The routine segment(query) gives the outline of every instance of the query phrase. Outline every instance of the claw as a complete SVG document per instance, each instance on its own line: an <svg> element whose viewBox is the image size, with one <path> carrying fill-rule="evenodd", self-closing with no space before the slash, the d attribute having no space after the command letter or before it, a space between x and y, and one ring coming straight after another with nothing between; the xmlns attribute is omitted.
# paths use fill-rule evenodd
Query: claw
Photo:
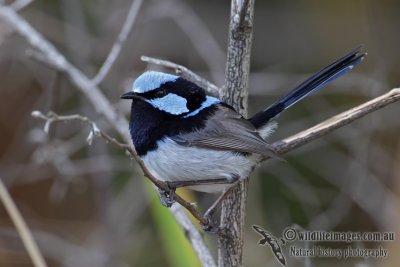
<svg viewBox="0 0 400 267"><path fill-rule="evenodd" d="M210 234L218 234L222 232L222 231L221 227L212 225L202 225L202 228L205 233Z"/></svg>
<svg viewBox="0 0 400 267"><path fill-rule="evenodd" d="M159 198L162 205L168 208L172 206L176 201L175 200L175 191L176 190L172 189L168 192L164 190L158 188Z"/></svg>
<svg viewBox="0 0 400 267"><path fill-rule="evenodd" d="M202 228L205 233L212 234L219 234L222 230L222 228L218 226L216 226L214 222L212 220L211 216L210 216L206 214L204 217L204 218L207 222L206 224L202 224Z"/></svg>

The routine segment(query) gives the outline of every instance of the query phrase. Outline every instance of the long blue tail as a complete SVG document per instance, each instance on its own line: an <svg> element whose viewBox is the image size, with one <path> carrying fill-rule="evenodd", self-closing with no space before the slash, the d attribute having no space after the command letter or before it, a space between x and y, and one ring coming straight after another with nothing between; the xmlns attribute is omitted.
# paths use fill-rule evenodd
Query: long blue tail
<svg viewBox="0 0 400 267"><path fill-rule="evenodd" d="M281 99L277 101L266 109L256 114L248 120L257 128L259 128L263 126L270 120L286 109L298 102L307 96L317 91L323 87L328 83L343 75L360 63L367 54L358 55L363 47L361 46L323 69L306 80L291 91L291 92Z"/></svg>

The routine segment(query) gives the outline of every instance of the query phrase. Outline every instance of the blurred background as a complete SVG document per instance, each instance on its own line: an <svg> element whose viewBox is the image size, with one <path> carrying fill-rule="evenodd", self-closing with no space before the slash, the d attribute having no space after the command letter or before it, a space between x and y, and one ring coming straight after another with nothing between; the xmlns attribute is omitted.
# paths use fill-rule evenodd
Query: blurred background
<svg viewBox="0 0 400 267"><path fill-rule="evenodd" d="M94 120L101 129L120 139L118 135L68 79L66 75L32 58L32 48L0 19L0 175L29 225L49 266L199 266L198 261L166 208L160 205L156 195L138 169L136 163L115 147L97 138L90 147L86 141L89 131L86 125L76 122L52 124L48 135L43 130L44 122L30 116L35 109L46 113L51 110L59 114L81 114ZM400 141L400 105L395 103L286 155L287 162L267 161L251 176L248 203L244 261L246 266L280 266L268 248L257 246L259 236L251 230L251 224L258 224L278 237L286 227L296 225L304 229L336 231L400 231ZM397 0L368 1L256 0L250 84L249 115L264 108L310 75L363 43L368 54L365 61L351 72L281 115L279 128L271 141L277 141L399 86L400 48L400 4ZM141 6L133 28L115 64L100 86L117 111L129 115L130 103L118 99L121 93L128 90L133 79L146 69L164 70L140 61L140 56L145 55L165 59L184 65L220 86L224 84L224 77L230 6L230 1L146 0ZM107 56L125 20L131 1L123 0L36 0L19 13L51 42L77 67L90 77L95 75ZM307 259L287 257L290 266L399 266L399 239L394 242L355 242L352 247L375 248L381 245L390 251L387 259L357 258L345 260L330 258ZM0 266L33 266L4 207L0 204ZM212 195L182 192L204 210L216 198ZM206 236L212 251L216 251L215 237ZM346 247L347 243L330 243L324 245L335 248ZM298 247L315 245L311 243L297 243Z"/></svg>

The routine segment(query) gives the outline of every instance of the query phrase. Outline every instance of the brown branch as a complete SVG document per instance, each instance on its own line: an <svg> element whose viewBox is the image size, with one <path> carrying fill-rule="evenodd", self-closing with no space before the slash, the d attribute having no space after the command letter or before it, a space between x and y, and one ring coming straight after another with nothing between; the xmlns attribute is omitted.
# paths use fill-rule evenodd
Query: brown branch
<svg viewBox="0 0 400 267"><path fill-rule="evenodd" d="M4 6L0 6L0 19L4 20L10 27L23 37L25 38L27 42L43 56L42 60L47 61L49 65L58 70L66 73L76 87L89 101L96 110L101 115L123 136L126 141L129 141L128 124L125 118L118 114L117 114L109 101L101 91L99 87L95 86L88 77L66 59L64 55L59 52L55 47L38 32L24 19L16 13L13 9Z"/></svg>
<svg viewBox="0 0 400 267"><path fill-rule="evenodd" d="M282 154L286 153L310 142L350 123L368 114L384 107L390 104L400 100L400 88L396 88L381 96L375 98L369 101L333 117L313 127L277 142L273 143L272 146L277 153ZM147 169L142 160L131 146L122 143L99 129L95 123L86 117L77 114L64 116L61 116L53 112L49 112L47 116L38 111L33 111L32 116L46 121L44 130L47 134L52 123L62 121L81 121L92 127L87 140L90 145L95 136L100 136L107 141L128 152L131 157L138 162L143 171L145 176L159 188L163 190L169 190L168 186L163 182L154 177ZM177 202L186 208L201 223L205 224L207 223L204 219L195 209L192 205L178 196Z"/></svg>
<svg viewBox="0 0 400 267"><path fill-rule="evenodd" d="M35 241L31 232L13 200L12 199L3 182L0 176L0 199L14 224L17 231L35 267L48 267Z"/></svg>
<svg viewBox="0 0 400 267"><path fill-rule="evenodd" d="M10 27L24 38L43 58L43 60L53 68L66 74L79 91L84 95L99 114L104 117L109 124L122 136L125 142L130 142L129 129L127 120L122 115L117 113L109 101L101 91L99 87L94 84L84 73L68 61L63 54L58 51L54 45L44 38L42 34L37 31L23 18L15 12L12 8L0 5L0 19L7 23ZM191 243L195 242L199 242L196 247L193 247L199 259L203 266L214 266L207 263L209 262L203 262L203 258L211 258L210 253L202 240L200 241L195 238L198 231L194 225L190 223L181 223L177 218L177 222L183 230ZM176 202L182 203L196 215L195 209L188 203L185 204L179 197ZM178 210L180 214L178 214L172 210L171 211L175 218L183 214L183 209L178 207L174 210ZM203 246L203 250L197 250L198 246ZM204 251L208 253L206 256L203 255ZM196 217L201 217L197 213Z"/></svg>
<svg viewBox="0 0 400 267"><path fill-rule="evenodd" d="M170 61L154 58L146 56L142 56L141 59L142 61L150 63L157 65L163 66L167 68L174 69L175 73L188 80L205 89L209 93L212 95L217 96L219 95L219 88L215 85L207 80L203 78L187 68L181 65L174 63Z"/></svg>
<svg viewBox="0 0 400 267"><path fill-rule="evenodd" d="M11 8L0 6L0 17L29 42L43 57L44 61L57 70L65 72L76 86L89 100L97 110L123 137L125 141L129 142L128 124L124 117L117 114L100 90L89 78L73 65L50 43ZM227 76L227 85L224 90L222 98L227 102L234 105L244 116L246 112L248 69L250 57L252 16L254 0L232 0L232 11L228 53ZM278 153L285 153L312 141L367 114L399 100L400 89L394 89L386 94L348 111L338 115L312 128L273 144ZM244 209L247 189L247 185L245 181L232 198L225 203L223 208L222 223L233 235L233 240L220 238L219 258L221 266L242 266L243 230L245 211ZM125 150L137 161L146 176L162 189L168 189L165 183L158 180L149 173L133 148L128 145L119 142L105 133L99 131L96 125L87 120L91 128L92 136L88 135L88 142L98 133L103 138ZM186 68L171 62L150 58L143 56L142 60L171 68L184 77L193 81L212 92L218 93L218 87L210 83ZM202 218L190 203L178 197L177 202L186 207L200 222ZM188 235L188 238L192 243L195 239L191 233L192 225L186 227L178 218L177 220ZM240 21L245 21L247 27L234 27L238 22L237 18L239 18L239 25L245 23ZM180 207L175 205L171 212ZM49 122L47 128L53 123ZM195 234L199 233L194 229Z"/></svg>
<svg viewBox="0 0 400 267"><path fill-rule="evenodd" d="M383 95L382 95L360 105L337 115L308 129L294 135L272 144L272 146L277 153L282 154L286 153L297 148L315 140L316 139L350 123L368 114L384 107L390 104L400 100L400 88L396 88Z"/></svg>
<svg viewBox="0 0 400 267"><path fill-rule="evenodd" d="M400 88L396 88L385 94L335 116L313 127L280 141L276 142L272 145L277 152L281 154L286 153L310 142L352 122L368 114L384 107L390 104L400 100ZM86 123L92 128L87 139L90 144L93 137L100 136L109 142L126 151L136 160L143 170L145 176L155 184L159 189L168 190L167 185L150 174L143 162L137 155L133 148L126 144L121 143L106 133L98 129L97 125L86 117L79 115L60 116L54 113L50 112L47 116L35 110L32 114L35 118L40 118L46 121L44 129L47 133L52 122L77 120ZM177 202L189 210L196 219L203 224L207 223L201 215L196 210L193 205L187 202L178 196ZM190 240L193 246L197 246L198 242L193 242L193 236ZM182 217L178 219L185 224L188 221ZM207 253L205 259L212 260ZM198 232L195 232L196 240L203 240L197 238ZM184 215L176 210L173 213ZM200 250L205 248L205 246L199 246ZM206 266L214 266L212 265L203 265ZM173 211L176 207L174 205Z"/></svg>
<svg viewBox="0 0 400 267"><path fill-rule="evenodd" d="M68 115L64 115L62 116L50 111L47 115L45 115L39 111L33 111L31 114L33 117L45 120L46 122L44 128L44 130L47 134L52 123L57 122L75 121L79 121L89 125L91 129L87 139L90 146L94 137L99 136L106 140L108 142L113 144L119 148L126 151L139 165L143 172L144 176L148 178L152 183L160 189L166 191L170 190L167 184L153 176L149 171L145 165L143 161L137 154L133 147L129 145L120 142L103 131L102 131L97 127L96 123L85 117L78 114ZM182 198L176 194L176 201L188 210L199 222L203 224L207 224L207 220L203 218L199 212L195 209L193 205L189 203Z"/></svg>
<svg viewBox="0 0 400 267"><path fill-rule="evenodd" d="M246 118L247 110L248 86L252 37L252 29L254 6L254 0L245 1L241 0L232 0L228 43L228 50L226 68L226 85L221 93L223 101L231 105ZM247 196L248 182L248 177L242 177L243 179L234 189L229 197L225 199L222 206L220 227L224 230L230 238L218 237L218 264L220 267L235 266L242 266L243 256L245 216L245 209ZM241 17L246 21L246 27L237 27Z"/></svg>

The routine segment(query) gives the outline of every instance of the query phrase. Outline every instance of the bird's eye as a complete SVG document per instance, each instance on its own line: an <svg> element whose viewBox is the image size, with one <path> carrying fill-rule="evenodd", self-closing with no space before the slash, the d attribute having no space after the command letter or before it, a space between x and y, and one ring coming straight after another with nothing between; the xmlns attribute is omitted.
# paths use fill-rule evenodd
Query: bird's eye
<svg viewBox="0 0 400 267"><path fill-rule="evenodd" d="M159 98L160 98L166 95L166 91L162 89L160 90L159 90L154 93L154 97Z"/></svg>

